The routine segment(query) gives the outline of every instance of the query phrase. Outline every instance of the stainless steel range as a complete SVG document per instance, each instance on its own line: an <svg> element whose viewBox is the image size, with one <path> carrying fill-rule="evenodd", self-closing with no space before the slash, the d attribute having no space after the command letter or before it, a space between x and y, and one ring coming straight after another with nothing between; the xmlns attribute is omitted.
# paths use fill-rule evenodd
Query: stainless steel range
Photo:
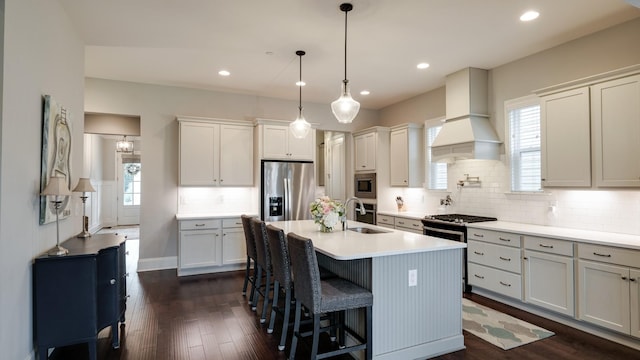
<svg viewBox="0 0 640 360"><path fill-rule="evenodd" d="M435 237L467 243L467 228L466 224L470 223L492 221L496 221L498 218L471 215L455 214L442 214L438 215L430 215L422 219L423 227L423 234ZM467 281L467 271L466 267L467 257L467 253L465 248L463 263L463 280L462 278L463 291L467 292L471 291L471 287Z"/></svg>

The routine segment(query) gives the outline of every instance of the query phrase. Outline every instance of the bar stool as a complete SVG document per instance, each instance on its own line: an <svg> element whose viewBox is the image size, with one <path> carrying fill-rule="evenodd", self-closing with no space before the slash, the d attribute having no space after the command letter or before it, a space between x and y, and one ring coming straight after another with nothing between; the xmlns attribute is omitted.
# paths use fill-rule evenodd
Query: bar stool
<svg viewBox="0 0 640 360"><path fill-rule="evenodd" d="M293 337L289 359L294 360L297 346L298 338L312 335L311 360L320 359L365 349L365 359L372 359L372 317L373 293L347 280L338 277L321 280L315 250L311 240L290 232L287 236L290 255L292 275L295 281L295 290L296 304ZM345 310L365 308L365 317L366 339L364 339L346 326L344 322ZM339 331L339 349L318 354L319 335L321 331L328 331L337 327ZM313 319L313 332L300 333L300 313L303 305L309 310ZM323 328L320 327L320 318L323 313L337 313L340 323ZM345 331L361 343L345 348Z"/></svg>
<svg viewBox="0 0 640 360"><path fill-rule="evenodd" d="M267 225L266 229L272 263L274 279L272 309L268 328L267 332L272 334L277 313L283 316L282 331L278 348L280 351L284 350L289 323L292 297L293 287L290 265L290 259L285 235L283 230L272 225ZM284 305L284 309L280 309L278 302L279 295L282 290L285 294Z"/></svg>
<svg viewBox="0 0 640 360"><path fill-rule="evenodd" d="M256 260L257 256L255 240L251 222L252 217L247 215L241 215L242 222L245 238L247 259L244 282L241 295L246 296L247 287L250 282L251 286L250 294L248 303L252 306L252 310L255 310L255 306L253 306L253 296L255 287L256 273ZM253 263L253 273L252 271L252 261Z"/></svg>
<svg viewBox="0 0 640 360"><path fill-rule="evenodd" d="M257 256L256 261L257 266L256 281L253 298L253 308L257 307L260 295L263 299L263 307L260 319L260 323L266 323L266 316L270 298L269 294L272 288L271 278L272 274L272 270L271 257L267 238L265 221L255 218L251 218L251 224L255 239ZM263 271L265 276L265 282L263 286L262 282Z"/></svg>

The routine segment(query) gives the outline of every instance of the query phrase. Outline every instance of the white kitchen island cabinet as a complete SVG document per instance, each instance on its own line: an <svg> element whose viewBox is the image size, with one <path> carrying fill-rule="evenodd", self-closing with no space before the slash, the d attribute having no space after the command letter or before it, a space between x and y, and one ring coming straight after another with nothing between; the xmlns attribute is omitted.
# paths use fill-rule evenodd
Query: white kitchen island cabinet
<svg viewBox="0 0 640 360"><path fill-rule="evenodd" d="M464 243L457 242L350 221L349 227L363 226L387 231L379 234L364 234L353 231L336 231L329 233L321 233L317 224L310 220L274 222L270 223L287 233L291 232L312 239L320 265L341 276L373 292L373 334L372 345L373 359L424 359L459 350L464 349L461 312L462 308L460 284ZM362 314L356 310L347 313L346 320L350 327L363 334Z"/></svg>
<svg viewBox="0 0 640 360"><path fill-rule="evenodd" d="M253 186L253 127L250 122L228 121L212 119L179 117L180 129L179 159L180 167L180 185L187 186Z"/></svg>

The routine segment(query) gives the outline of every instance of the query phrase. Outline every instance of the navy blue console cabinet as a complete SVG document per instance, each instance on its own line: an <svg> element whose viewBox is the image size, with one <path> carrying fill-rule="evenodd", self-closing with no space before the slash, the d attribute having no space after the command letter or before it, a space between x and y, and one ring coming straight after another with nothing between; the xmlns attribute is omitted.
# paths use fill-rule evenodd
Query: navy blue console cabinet
<svg viewBox="0 0 640 360"><path fill-rule="evenodd" d="M34 339L40 359L46 359L50 348L88 342L90 360L96 360L96 344L98 332L111 325L112 348L119 348L119 323L124 323L126 306L126 246L125 237L112 234L101 234L86 238L72 238L60 244L69 250L69 255L59 257L49 256L45 253L34 260L33 273Z"/></svg>

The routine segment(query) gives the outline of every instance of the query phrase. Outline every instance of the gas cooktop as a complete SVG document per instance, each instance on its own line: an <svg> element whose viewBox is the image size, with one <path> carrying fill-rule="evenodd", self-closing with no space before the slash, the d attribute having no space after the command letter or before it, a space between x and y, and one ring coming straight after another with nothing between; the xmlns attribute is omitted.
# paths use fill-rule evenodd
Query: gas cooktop
<svg viewBox="0 0 640 360"><path fill-rule="evenodd" d="M452 223L457 223L461 224L468 223L480 222L489 221L495 221L498 219L494 217L488 217L471 215L457 214L439 214L437 215L429 215L424 218L423 222L433 220Z"/></svg>

